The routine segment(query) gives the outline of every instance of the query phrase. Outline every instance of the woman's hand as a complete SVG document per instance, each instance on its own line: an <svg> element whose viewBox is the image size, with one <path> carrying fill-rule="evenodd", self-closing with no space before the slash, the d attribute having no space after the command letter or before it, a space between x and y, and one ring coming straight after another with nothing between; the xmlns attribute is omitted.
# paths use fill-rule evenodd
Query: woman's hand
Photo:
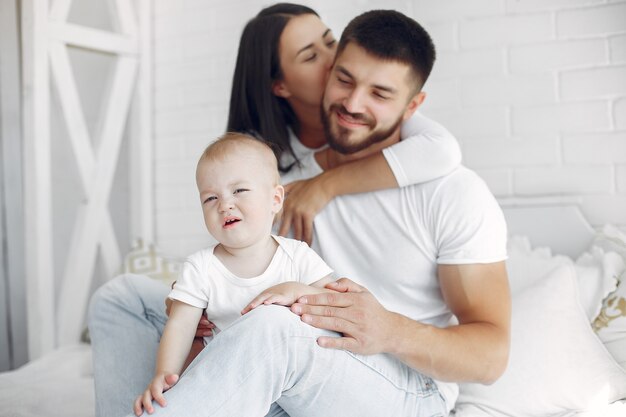
<svg viewBox="0 0 626 417"><path fill-rule="evenodd" d="M168 390L178 382L179 376L172 374L157 374L153 379L148 387L142 395L138 396L134 403L134 412L136 416L140 416L144 410L151 414L154 412L154 408L152 404L153 399L162 407L166 407L167 403L162 393Z"/></svg>
<svg viewBox="0 0 626 417"><path fill-rule="evenodd" d="M298 181L285 185L285 189L286 197L283 206L281 224L279 230L279 235L286 236L291 228L293 228L293 237L298 240L302 240L311 246L313 231L313 221L316 215L331 201L334 196L326 183L324 173L310 179Z"/></svg>

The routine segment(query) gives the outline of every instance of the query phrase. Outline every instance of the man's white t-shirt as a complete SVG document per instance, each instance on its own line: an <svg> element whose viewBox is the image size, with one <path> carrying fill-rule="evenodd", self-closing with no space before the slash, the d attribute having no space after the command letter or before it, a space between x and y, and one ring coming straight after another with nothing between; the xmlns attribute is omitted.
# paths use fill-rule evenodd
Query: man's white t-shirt
<svg viewBox="0 0 626 417"><path fill-rule="evenodd" d="M220 331L225 329L241 316L241 310L265 289L283 282L294 281L308 285L325 277L334 271L304 242L273 235L279 245L268 267L261 275L250 278L241 278L230 272L214 254L215 246L196 252L186 259L179 277L168 297L206 310L207 316Z"/></svg>
<svg viewBox="0 0 626 417"><path fill-rule="evenodd" d="M394 189L335 197L314 219L313 247L335 271L335 276L345 276L364 286L388 309L418 321L440 327L448 326L453 316L442 297L436 269L441 264L477 264L498 262L506 259L506 225L502 211L483 180L471 170L461 166L446 176L427 182ZM323 172L311 154L303 159L301 168L285 175L284 182L315 176ZM458 395L457 384L438 382L438 386L448 405L451 409Z"/></svg>

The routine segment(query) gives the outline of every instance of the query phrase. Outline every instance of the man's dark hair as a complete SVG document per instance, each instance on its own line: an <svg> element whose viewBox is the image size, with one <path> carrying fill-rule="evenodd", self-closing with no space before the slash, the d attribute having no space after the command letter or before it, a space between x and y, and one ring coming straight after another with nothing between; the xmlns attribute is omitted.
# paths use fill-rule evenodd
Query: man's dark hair
<svg viewBox="0 0 626 417"><path fill-rule="evenodd" d="M338 57L349 43L354 43L363 48L369 53L381 59L398 62L409 65L416 79L416 87L415 92L419 91L430 75L436 56L435 47L429 34L421 25L414 20L396 11L390 10L373 10L364 13L353 19L343 31L337 50Z"/></svg>

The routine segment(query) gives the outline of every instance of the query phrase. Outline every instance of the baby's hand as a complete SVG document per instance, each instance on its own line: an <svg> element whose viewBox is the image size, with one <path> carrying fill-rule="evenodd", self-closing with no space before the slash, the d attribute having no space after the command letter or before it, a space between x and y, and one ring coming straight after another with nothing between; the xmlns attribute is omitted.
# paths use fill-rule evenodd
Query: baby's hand
<svg viewBox="0 0 626 417"><path fill-rule="evenodd" d="M282 283L269 288L256 297L242 310L241 314L243 315L249 312L253 309L261 305L278 304L278 305L289 306L293 304L302 294L301 288L306 286L296 282L285 282L287 283Z"/></svg>
<svg viewBox="0 0 626 417"><path fill-rule="evenodd" d="M138 396L134 403L134 412L136 416L142 415L144 409L150 414L154 413L154 408L152 404L153 399L162 407L166 407L167 403L162 393L169 389L177 383L179 376L174 374L157 374L154 378L146 390L142 395Z"/></svg>

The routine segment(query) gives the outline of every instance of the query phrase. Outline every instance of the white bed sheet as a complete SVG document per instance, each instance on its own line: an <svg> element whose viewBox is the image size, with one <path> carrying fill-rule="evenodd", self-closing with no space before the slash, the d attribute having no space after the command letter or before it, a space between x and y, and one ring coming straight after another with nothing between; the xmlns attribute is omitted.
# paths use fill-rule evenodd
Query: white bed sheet
<svg viewBox="0 0 626 417"><path fill-rule="evenodd" d="M91 358L91 349L89 345L83 344L59 349L17 370L0 374L0 417L95 417L93 381ZM612 404L603 410L593 413L568 413L558 417L626 417L626 399ZM477 411L476 417L489 417Z"/></svg>
<svg viewBox="0 0 626 417"><path fill-rule="evenodd" d="M16 370L0 374L0 417L95 417L93 377L90 345L82 344L61 348Z"/></svg>

